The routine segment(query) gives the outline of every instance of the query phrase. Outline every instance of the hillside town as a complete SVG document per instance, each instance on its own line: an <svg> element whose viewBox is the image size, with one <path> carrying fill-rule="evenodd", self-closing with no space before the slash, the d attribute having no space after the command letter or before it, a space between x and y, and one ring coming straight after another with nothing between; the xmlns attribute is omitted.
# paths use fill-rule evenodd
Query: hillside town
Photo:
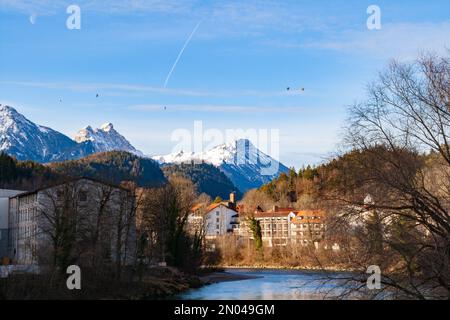
<svg viewBox="0 0 450 320"><path fill-rule="evenodd" d="M236 203L235 193L231 193L228 201L221 202L210 204L198 204L194 206L188 220L191 229L196 230L204 227L206 240L213 240L223 236L232 235L244 240L248 238L253 239L253 235L248 224L248 219L252 217L260 223L262 240L267 247L285 246L289 244L305 246L313 244L317 249L320 242L324 239L325 221L325 212L318 210L297 210L293 208L283 208L275 206L266 212L258 206L253 210L247 210L245 206Z"/></svg>

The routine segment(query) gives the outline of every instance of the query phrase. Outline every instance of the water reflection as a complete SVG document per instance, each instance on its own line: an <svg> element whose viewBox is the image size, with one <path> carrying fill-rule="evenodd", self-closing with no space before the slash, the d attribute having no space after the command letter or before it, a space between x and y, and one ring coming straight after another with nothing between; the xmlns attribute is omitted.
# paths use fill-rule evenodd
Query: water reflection
<svg viewBox="0 0 450 320"><path fill-rule="evenodd" d="M227 272L250 276L258 276L258 278L238 281L216 283L197 289L189 291L177 297L177 299L196 300L303 300L315 300L336 297L344 288L344 282L337 280L332 280L332 278L343 277L345 274L302 271L270 270L228 270Z"/></svg>

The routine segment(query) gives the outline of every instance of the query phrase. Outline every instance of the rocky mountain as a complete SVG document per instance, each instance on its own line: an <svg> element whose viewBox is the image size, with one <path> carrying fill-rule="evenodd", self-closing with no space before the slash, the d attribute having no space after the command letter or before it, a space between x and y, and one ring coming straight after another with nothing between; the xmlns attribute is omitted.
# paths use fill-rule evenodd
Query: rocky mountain
<svg viewBox="0 0 450 320"><path fill-rule="evenodd" d="M0 105L0 150L14 156L19 160L30 160L40 162L48 162L80 157L93 152L92 145L85 143L78 143L66 136L52 129L43 126L37 125L26 118L12 107Z"/></svg>
<svg viewBox="0 0 450 320"><path fill-rule="evenodd" d="M137 155L142 156L142 153L134 148L127 140L114 129L113 125L109 123L104 125L99 129L93 129L89 126L79 131L74 140L61 133L47 127L41 126L34 123L26 118L12 107L0 105L0 150L20 160L29 160L42 163L53 162L77 159L99 152L114 151L126 151Z"/></svg>
<svg viewBox="0 0 450 320"><path fill-rule="evenodd" d="M155 156L153 159L163 164L173 163L177 164L194 162L199 163L205 162L213 165L221 170L233 183L242 193L253 188L258 188L277 177L283 172L288 172L289 169L284 165L258 149L247 139L241 139L234 142L217 146L209 150L197 153L190 153L182 151L162 156Z"/></svg>
<svg viewBox="0 0 450 320"><path fill-rule="evenodd" d="M126 151L135 154L139 156L143 156L143 153L135 149L128 140L116 131L111 123L106 123L98 129L94 129L90 126L88 126L79 131L75 137L75 142L81 143L90 142L92 145L95 152L119 151Z"/></svg>

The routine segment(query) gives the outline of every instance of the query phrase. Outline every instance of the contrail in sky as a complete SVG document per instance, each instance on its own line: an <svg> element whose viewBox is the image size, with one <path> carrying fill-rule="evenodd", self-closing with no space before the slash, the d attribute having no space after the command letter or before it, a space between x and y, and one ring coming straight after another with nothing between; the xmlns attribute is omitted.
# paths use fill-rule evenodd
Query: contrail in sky
<svg viewBox="0 0 450 320"><path fill-rule="evenodd" d="M199 21L188 38L184 44L175 61L167 76L164 84L164 88L166 88L169 80L179 61L189 43L199 27L202 21Z"/></svg>

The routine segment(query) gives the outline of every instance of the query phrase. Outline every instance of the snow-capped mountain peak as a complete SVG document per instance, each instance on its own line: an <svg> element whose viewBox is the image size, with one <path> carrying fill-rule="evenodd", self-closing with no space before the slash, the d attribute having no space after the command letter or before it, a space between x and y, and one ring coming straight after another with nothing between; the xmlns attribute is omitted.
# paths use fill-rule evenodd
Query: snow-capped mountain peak
<svg viewBox="0 0 450 320"><path fill-rule="evenodd" d="M141 152L134 148L128 140L115 130L112 123L105 123L99 128L94 129L90 126L85 127L78 132L74 138L75 142L82 143L90 140L94 148L95 152L118 151L125 151L136 154L136 155L143 156L142 152Z"/></svg>
<svg viewBox="0 0 450 320"><path fill-rule="evenodd" d="M249 139L239 139L234 141L218 145L209 150L205 150L198 152L187 152L183 150L166 155L153 157L153 159L162 163L189 163L193 161L210 163L215 166L219 166L225 163L230 164L239 164L250 163L257 164L257 162L261 162L265 165L271 161L277 161L265 154L253 145Z"/></svg>
<svg viewBox="0 0 450 320"><path fill-rule="evenodd" d="M32 160L42 162L46 162L53 161L74 153L74 148L78 144L66 136L58 132L46 127L38 125L32 122L13 108L9 106L0 105L0 151L4 151L14 156L20 160Z"/></svg>
<svg viewBox="0 0 450 320"><path fill-rule="evenodd" d="M134 148L125 138L116 131L111 123L103 124L100 129L94 129L89 125L78 132L75 141L65 135L50 128L38 125L29 120L12 107L4 105L0 105L0 150L14 156L19 160L31 160L44 163L48 162L61 161L81 158L93 153L108 151L127 151L142 156L142 153Z"/></svg>
<svg viewBox="0 0 450 320"><path fill-rule="evenodd" d="M199 163L203 162L211 164L221 169L242 192L252 188L258 187L276 177L282 172L287 172L288 168L268 155L264 153L254 146L250 140L246 139L240 139L238 140L216 146L208 150L197 152L187 152L183 150L166 155L153 157L153 159L163 164ZM274 171L267 170L267 168L275 168Z"/></svg>
<svg viewBox="0 0 450 320"><path fill-rule="evenodd" d="M103 124L103 125L99 128L105 132L108 132L114 129L114 128L113 124L108 122L108 123Z"/></svg>

